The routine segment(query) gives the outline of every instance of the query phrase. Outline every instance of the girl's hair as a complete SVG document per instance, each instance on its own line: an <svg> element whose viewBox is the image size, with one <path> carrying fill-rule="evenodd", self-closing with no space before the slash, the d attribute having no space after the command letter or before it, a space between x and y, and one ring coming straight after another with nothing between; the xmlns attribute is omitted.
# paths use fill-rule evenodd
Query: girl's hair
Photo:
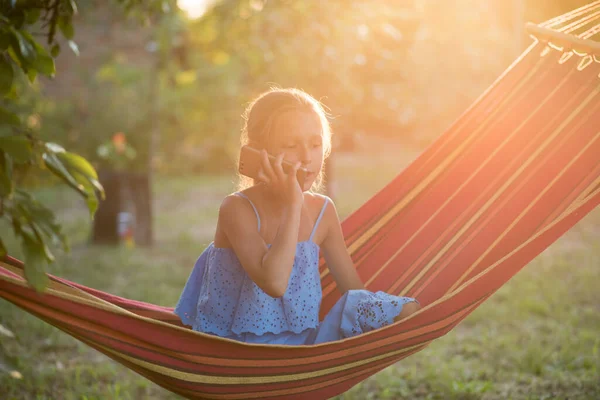
<svg viewBox="0 0 600 400"><path fill-rule="evenodd" d="M328 157L331 151L331 131L326 112L321 103L307 93L299 89L291 88L285 89L273 88L261 94L247 107L243 116L244 124L241 135L241 146L248 145L259 149L267 148L268 143L272 140L273 128L278 117L286 112L295 111L313 112L319 119L321 126L321 131L324 159ZM253 179L240 175L239 190L244 189L254 184ZM311 189L318 190L322 187L324 175L322 167L319 175Z"/></svg>

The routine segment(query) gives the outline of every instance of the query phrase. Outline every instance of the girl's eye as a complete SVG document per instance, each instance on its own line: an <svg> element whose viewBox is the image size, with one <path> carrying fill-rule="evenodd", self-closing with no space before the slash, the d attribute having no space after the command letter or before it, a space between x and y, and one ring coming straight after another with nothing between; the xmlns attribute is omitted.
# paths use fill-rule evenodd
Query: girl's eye
<svg viewBox="0 0 600 400"><path fill-rule="evenodd" d="M315 143L311 146L314 148L318 148L321 147L322 144L320 143Z"/></svg>
<svg viewBox="0 0 600 400"><path fill-rule="evenodd" d="M289 145L285 145L284 148L289 149L293 149L297 147L296 144L287 144Z"/></svg>

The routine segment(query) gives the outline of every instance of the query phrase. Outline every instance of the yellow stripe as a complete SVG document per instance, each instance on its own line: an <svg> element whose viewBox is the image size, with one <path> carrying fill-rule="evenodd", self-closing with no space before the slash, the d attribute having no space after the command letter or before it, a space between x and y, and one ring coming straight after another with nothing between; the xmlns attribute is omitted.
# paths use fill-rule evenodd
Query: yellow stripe
<svg viewBox="0 0 600 400"><path fill-rule="evenodd" d="M165 387L166 389L190 396L208 396L215 399L246 399L263 398L277 396L282 396L300 393L304 393L327 387L331 385L350 380L357 376L364 374L370 374L375 372L395 363L407 356L402 356L398 359L393 359L385 364L364 368L350 374L330 380L314 384L275 390L247 393L233 393L219 394L197 391L173 386ZM125 365L125 360L122 354L116 352L113 354L106 354L112 359L139 373L143 376L150 380L160 384L153 379L155 377L145 369ZM99 345L79 335L68 329L62 329L67 333L100 352L104 351ZM428 346L429 342L412 347L418 352ZM165 376L163 373L159 376Z"/></svg>
<svg viewBox="0 0 600 400"><path fill-rule="evenodd" d="M585 201L588 194L593 190L594 183L587 182L586 184L580 183L572 189L570 193L563 199L553 212L548 215L539 226L540 230L547 222L561 217L571 209L578 206ZM596 181L600 180L600 163L598 163L595 168L591 169L586 176L582 177L582 181L586 179L589 176L597 176Z"/></svg>
<svg viewBox="0 0 600 400"><path fill-rule="evenodd" d="M456 313L423 327L405 332L398 333L392 336L372 342L357 345L347 350L330 351L326 353L327 360L349 356L353 356L360 352L369 351L401 341L420 337L423 333L441 329L451 324L465 312L471 312L467 309ZM62 329L68 325L81 328L80 324L67 323L60 319L61 312L34 302L25 297L20 297L7 292L1 296L37 316ZM160 353L168 355L178 359L190 362L199 362L223 366L242 366L247 367L249 360L253 366L257 360L239 359L232 358L227 359L196 356L172 351L162 351ZM322 354L317 356L294 359L294 365L317 364L323 358ZM257 346L273 348L288 349L293 347L304 348L308 346L261 345L232 341L235 345L244 347ZM402 321L380 329L379 332L388 329L395 329L392 327L402 324L420 314L430 307L425 307ZM281 359L274 360L260 360L261 366L276 367L280 365ZM317 345L311 345L311 347L331 347L333 343L324 343ZM93 322L89 324L89 329L101 332L106 328L98 330ZM378 333L373 331L361 335L361 340L372 334ZM208 336L212 339L222 339L214 336L193 332L199 335ZM337 344L345 341L356 340L356 337L334 342ZM43 309L43 316L33 309ZM148 350L156 347L151 345L144 347ZM178 327L167 325L170 329L177 329ZM81 323L88 325L87 321ZM191 334L193 331L185 330Z"/></svg>
<svg viewBox="0 0 600 400"><path fill-rule="evenodd" d="M410 192L375 224L353 243L348 248L349 252L353 253L411 202L434 180L444 171L446 170L448 166L484 129L491 119L495 117L504 106L513 100L513 99L537 72L542 64L541 58L513 91L511 95L506 96L499 106L473 131L470 136L433 170L431 174L428 176ZM396 251L390 260L398 254L424 229L428 222L436 216L440 212L439 208L428 220L428 221L419 228L408 241L403 244L398 251ZM366 283L366 287L370 285L391 261L389 261L372 274Z"/></svg>
<svg viewBox="0 0 600 400"><path fill-rule="evenodd" d="M268 391L244 394L245 395L231 395L226 398L229 399L255 399L257 398L262 399L267 397L280 396L289 396L293 394L306 393L306 397L318 398L322 396L322 394L313 392L316 390L329 387L340 383L351 380L358 376L366 374L369 376L399 361L395 359L392 361L371 367L365 368L359 371L346 375L342 377L314 384L286 389ZM417 352L428 346L426 345L418 349Z"/></svg>
<svg viewBox="0 0 600 400"><path fill-rule="evenodd" d="M482 271L465 282L455 290L451 292L448 292L419 311L421 312L445 302L450 301L464 291L468 289L471 285L475 283L515 254L527 246L532 242L562 221L564 219L568 217L580 208L576 208L569 213L564 215L562 218L559 218L549 224L544 228L519 245L514 249Z"/></svg>
<svg viewBox="0 0 600 400"><path fill-rule="evenodd" d="M473 172L447 199L417 231L413 235L405 244L402 248L395 252L389 259L380 269L381 270L385 268L392 263L395 258L403 249L407 245L424 229L429 225L434 218L443 211L448 204L460 193L462 189L472 181L477 175L490 161L530 120L542 107L544 107L547 101L539 104L530 116L521 123L488 157L485 161L480 164ZM477 220L487 209L500 194L490 199L463 227L437 254L426 266L421 269L419 274L407 285L400 291L399 295L406 295L421 277L429 271L429 270L454 244ZM572 71L564 77L562 82L550 94L548 98L552 97L565 83L573 72ZM395 292L400 283L401 282L397 281L390 286L390 292ZM521 170L525 168L521 167Z"/></svg>
<svg viewBox="0 0 600 400"><path fill-rule="evenodd" d="M507 103L511 100L511 96L507 96L504 100L493 113L489 114L485 121L476 129L471 134L469 138L460 145L445 159L419 184L401 201L397 204L381 218L379 222L366 231L362 236L349 246L349 251L352 253L366 242L371 237L376 233L395 216L398 212L404 208L434 180L444 171L446 170L449 164L455 160L458 156L479 134L490 120L497 115L499 110ZM521 82L515 92L518 92L537 71L542 62L538 62L535 67L531 69L526 79Z"/></svg>
<svg viewBox="0 0 600 400"><path fill-rule="evenodd" d="M573 213L578 211L575 208L572 212L559 219L557 219L551 223L517 247L508 253L503 257L476 275L465 282L455 290L451 292L448 292L432 304L436 304L447 301L461 293L462 291L466 290L474 283L480 279L518 252L527 246L532 242L562 221Z"/></svg>
<svg viewBox="0 0 600 400"><path fill-rule="evenodd" d="M105 309L112 310L123 310L123 309L114 304L99 298L89 293L77 288L61 282L52 280L49 280L48 286L46 290L58 293L64 293L80 299L87 304L93 303L94 304L101 304L105 306ZM0 267L12 272L21 277L22 286L28 286L25 281L23 268L14 266L10 264L0 261Z"/></svg>
<svg viewBox="0 0 600 400"><path fill-rule="evenodd" d="M525 209L507 228L504 232L496 238L496 239L486 250L463 274L452 286L449 290L450 291L454 290L457 286L459 286L466 277L494 248L514 227L536 204L545 193L559 180L570 167L593 142L600 137L600 133L598 133L591 142L586 145L584 149L581 150L575 158L571 160L568 164L536 197Z"/></svg>
<svg viewBox="0 0 600 400"><path fill-rule="evenodd" d="M571 209L576 207L580 204L584 202L590 197L591 197L596 190L593 189L600 185L600 176L599 176L593 181L583 190L581 192L571 204L563 214ZM600 167L600 162L597 168Z"/></svg>
<svg viewBox="0 0 600 400"><path fill-rule="evenodd" d="M427 345L434 339L430 340L409 347L392 351L365 359L313 372L284 375L277 377L218 377L178 371L129 356L123 354L98 343L88 338L84 338L78 334L74 334L70 328L60 323L56 323L55 319L47 315L37 316L67 332L113 358L120 358L162 375L169 376L192 382L214 384L253 384L283 382L314 378L359 367L369 363L378 361L385 358L399 355ZM426 327L427 331L433 328L440 329L454 323L457 319L470 312L479 305L481 301L479 301L461 311L451 315ZM404 340L403 336L410 338L410 335L401 334L391 338L379 341L375 344L379 347ZM249 345L243 343L235 342L242 346ZM431 304L423 309L431 309ZM414 317L414 315L406 319ZM262 360L258 361L262 364Z"/></svg>
<svg viewBox="0 0 600 400"><path fill-rule="evenodd" d="M107 311L124 315L143 318L111 303L89 294L89 296L81 296L83 292L71 287L55 282L51 282L43 294L48 294L79 304L83 304ZM0 275L0 279L7 281L15 285L32 289L25 281L13 277ZM5 264L0 261L0 267L5 268ZM171 326L171 324L165 324Z"/></svg>
<svg viewBox="0 0 600 400"><path fill-rule="evenodd" d="M462 151L468 145L474 140L490 121L507 104L512 103L514 96L521 95L520 90L528 84L530 79L537 73L541 66L545 63L545 59L540 58L513 90L505 96L498 106L484 120L476 129L472 131L470 136L449 155L445 159L441 160L439 165L419 184L414 188L399 202L380 218L380 220L359 236L355 241L348 245L348 250L350 254L354 253L397 214L409 204L429 185L431 181L435 180ZM518 63L538 44L534 43L515 61L482 96L476 101L471 109L483 99L487 93L491 91L512 69ZM331 283L322 289L324 297L335 289L335 283ZM379 270L372 274L370 279L364 285L368 287L381 271ZM321 281L329 274L329 270L325 269L321 274ZM463 128L462 126L454 127L454 129L457 135ZM471 122L469 118L461 124L465 125Z"/></svg>
<svg viewBox="0 0 600 400"><path fill-rule="evenodd" d="M570 205L559 217L560 219L565 215L570 214L572 211L588 201L600 192L600 188L595 189L597 190L590 189L600 184L600 177L595 180L593 184L588 187L590 190L585 197L579 198Z"/></svg>
<svg viewBox="0 0 600 400"><path fill-rule="evenodd" d="M573 113L558 126L553 132L533 153L497 191L478 211L461 229L427 265L421 269L419 274L402 290L401 294L405 293L411 289L437 262L464 234L468 229L476 223L479 219L496 201L522 174L545 149L558 135L587 105L599 91L595 91L590 94L577 108ZM508 138L509 139L527 123L532 117L544 104L543 102ZM455 282L450 289L451 292L459 283L476 265L475 264L468 268L459 281ZM491 154L490 158L494 156L504 145L507 141L506 141ZM550 98L562 85L564 81L550 94ZM483 167L490 160L488 158L477 171ZM574 72L572 71L565 77L565 81ZM472 175L465 184L469 182L474 175ZM488 253L492 249L488 249L484 255ZM588 89L584 88L579 91Z"/></svg>
<svg viewBox="0 0 600 400"><path fill-rule="evenodd" d="M220 385L245 385L275 383L281 383L297 381L319 377L364 366L364 365L384 359L384 358L396 356L422 346L431 342L430 340L417 345L408 347L358 361L349 363L336 367L327 368L311 372L272 376L260 376L256 377L240 376L214 376L185 372L158 365L120 353L108 347L95 343L96 347L107 354L116 356L147 370L160 374L189 382Z"/></svg>

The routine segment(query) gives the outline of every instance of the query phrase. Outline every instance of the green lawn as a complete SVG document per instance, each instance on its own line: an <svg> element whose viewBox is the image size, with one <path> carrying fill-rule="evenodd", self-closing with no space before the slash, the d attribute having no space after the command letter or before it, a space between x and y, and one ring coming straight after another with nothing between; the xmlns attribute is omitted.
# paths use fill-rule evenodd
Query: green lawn
<svg viewBox="0 0 600 400"><path fill-rule="evenodd" d="M600 208L596 210L542 254L449 334L431 344L428 348L381 372L344 394L338 399L599 399L600 392ZM223 196L235 188L232 177L194 177L176 178L160 177L155 184L155 227L158 244L154 249L87 247L90 223L81 200L67 192L54 189L40 190L38 195L57 210L73 243L72 253L60 256L50 272L86 285L130 298L171 306L175 304L196 257L212 239L218 206ZM18 380L0 375L0 399L180 399L58 330L27 314L4 300L0 300L0 323L17 334L15 340L0 336L5 351L18 358L18 367L25 378ZM417 153L407 151L358 160L344 155L338 159L336 203L342 217L355 209L391 179ZM374 177L362 168L363 162L377 163L378 175Z"/></svg>

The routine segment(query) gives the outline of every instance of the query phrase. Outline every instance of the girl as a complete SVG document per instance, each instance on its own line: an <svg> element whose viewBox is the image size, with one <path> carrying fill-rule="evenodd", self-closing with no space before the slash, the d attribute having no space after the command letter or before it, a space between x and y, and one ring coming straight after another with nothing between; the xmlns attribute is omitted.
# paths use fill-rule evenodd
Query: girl
<svg viewBox="0 0 600 400"><path fill-rule="evenodd" d="M415 312L420 307L415 299L365 290L346 248L338 216L333 202L328 197L309 191L321 183L323 163L331 148L331 132L325 112L319 102L305 92L295 89L272 89L258 97L246 110L242 142L262 151L262 168L258 180L243 190L226 197L221 205L214 240L202 254L196 263L175 309L177 315L195 330L245 342L294 345L314 344L346 338L390 324ZM330 271L343 295L322 321L318 321L321 293L318 263L321 250ZM295 172L301 167L308 169L303 188L298 182ZM293 170L287 175L282 168L282 159L294 164ZM277 155L274 165L269 162L268 154Z"/></svg>

